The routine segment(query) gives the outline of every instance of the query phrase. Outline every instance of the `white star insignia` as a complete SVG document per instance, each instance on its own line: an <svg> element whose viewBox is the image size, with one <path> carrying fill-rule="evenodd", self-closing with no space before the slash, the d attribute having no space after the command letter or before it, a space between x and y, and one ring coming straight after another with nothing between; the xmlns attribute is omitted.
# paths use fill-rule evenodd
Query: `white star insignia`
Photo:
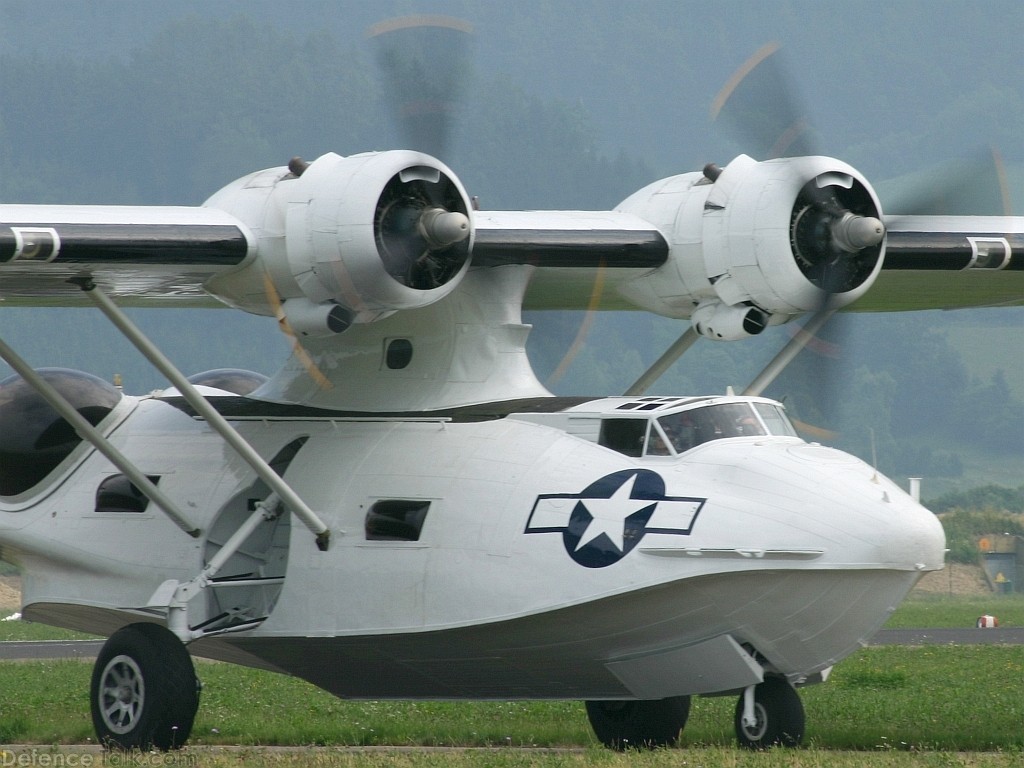
<svg viewBox="0 0 1024 768"><path fill-rule="evenodd" d="M649 500L630 498L636 481L636 475L624 484L608 499L590 498L580 500L593 518L581 537L576 549L576 551L598 538L601 534L605 534L621 553L625 550L624 542L625 524L626 518L640 510L657 503Z"/></svg>

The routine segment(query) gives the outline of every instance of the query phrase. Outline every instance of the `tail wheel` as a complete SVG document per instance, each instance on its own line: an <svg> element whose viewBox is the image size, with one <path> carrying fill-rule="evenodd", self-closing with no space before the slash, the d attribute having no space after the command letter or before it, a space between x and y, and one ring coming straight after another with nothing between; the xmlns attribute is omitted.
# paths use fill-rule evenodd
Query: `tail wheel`
<svg viewBox="0 0 1024 768"><path fill-rule="evenodd" d="M93 723L100 744L125 750L176 749L184 745L190 734L199 701L199 682L190 656L183 643L164 626L148 623L136 623L120 629L109 638L101 650L93 669L90 698Z"/></svg>
<svg viewBox="0 0 1024 768"><path fill-rule="evenodd" d="M651 748L675 744L688 718L690 703L690 696L681 696L657 700L621 701L585 701L586 711L592 727L599 741L607 747L618 750L630 748Z"/></svg>
<svg viewBox="0 0 1024 768"><path fill-rule="evenodd" d="M751 749L762 749L774 746L799 746L803 738L805 727L805 716L802 703L797 692L784 678L769 678L754 688L754 711L756 723L750 726L743 724L744 699L741 694L737 703L735 715L735 727L739 746Z"/></svg>

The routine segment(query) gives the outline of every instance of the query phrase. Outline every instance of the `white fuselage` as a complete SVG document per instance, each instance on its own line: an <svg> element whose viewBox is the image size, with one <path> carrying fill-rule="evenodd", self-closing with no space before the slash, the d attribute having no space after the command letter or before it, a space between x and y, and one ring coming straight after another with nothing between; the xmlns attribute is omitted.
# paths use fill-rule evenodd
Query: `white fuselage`
<svg viewBox="0 0 1024 768"><path fill-rule="evenodd" d="M711 440L677 455L626 455L596 442L602 417L615 416L619 401L592 401L565 410L486 417L482 407L416 417L319 412L214 396L225 412L241 402L250 404L229 418L331 529L331 547L320 552L308 530L285 515L262 526L218 576L249 578L243 586L222 582L189 603L189 625L248 629L198 639L193 652L296 674L343 696L451 698L649 698L733 690L758 682L767 668L801 684L818 675L871 637L924 571L942 568L944 537L935 517L875 470L849 455L787 436L767 435ZM26 498L0 501L0 548L25 570L25 617L103 634L160 612L145 607L164 580L191 580L268 491L211 429L172 397L124 398L102 424L112 441L185 510L204 535L191 539L151 505L143 512L96 510L96 489L115 469L89 446L83 446Z"/></svg>

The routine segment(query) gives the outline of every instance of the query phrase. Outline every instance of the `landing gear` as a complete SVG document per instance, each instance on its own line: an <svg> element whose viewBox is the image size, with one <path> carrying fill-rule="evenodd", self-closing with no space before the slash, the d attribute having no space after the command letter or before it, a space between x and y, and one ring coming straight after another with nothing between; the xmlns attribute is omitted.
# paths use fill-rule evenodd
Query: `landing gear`
<svg viewBox="0 0 1024 768"><path fill-rule="evenodd" d="M651 748L674 744L687 720L690 707L690 696L681 696L657 700L623 701L586 701L585 705L588 717L597 738L607 747L618 750L630 748Z"/></svg>
<svg viewBox="0 0 1024 768"><path fill-rule="evenodd" d="M746 692L740 696L735 710L735 727L739 746L752 749L762 749L774 746L799 746L804 735L805 719L804 710L798 694L786 680L781 678L768 678L753 688L753 714L755 723L744 723L744 717Z"/></svg>
<svg viewBox="0 0 1024 768"><path fill-rule="evenodd" d="M103 646L94 667L90 694L92 718L100 744L127 750L174 749L182 747L190 735L199 700L199 683L189 654L180 640L164 626L148 623L137 623L122 628L112 635Z"/></svg>

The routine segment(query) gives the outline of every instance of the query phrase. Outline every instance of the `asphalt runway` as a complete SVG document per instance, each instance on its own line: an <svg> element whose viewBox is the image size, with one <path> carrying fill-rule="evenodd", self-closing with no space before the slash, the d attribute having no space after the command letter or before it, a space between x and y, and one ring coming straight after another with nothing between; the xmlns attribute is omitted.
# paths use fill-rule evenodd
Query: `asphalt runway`
<svg viewBox="0 0 1024 768"><path fill-rule="evenodd" d="M0 642L0 660L32 660L77 658L86 659L95 659L103 644L104 640L74 640L70 641L6 641Z"/></svg>
<svg viewBox="0 0 1024 768"><path fill-rule="evenodd" d="M913 646L928 645L1024 645L1024 628L1014 627L999 627L986 629L968 628L917 629L891 629L879 631L872 639L869 646L896 645ZM104 640L73 640L69 641L0 641L0 660L89 659L97 657Z"/></svg>
<svg viewBox="0 0 1024 768"><path fill-rule="evenodd" d="M1024 627L998 627L985 629L971 628L910 629L894 629L882 630L875 635L869 645L903 645L907 646L930 645L1015 645L1024 644Z"/></svg>

